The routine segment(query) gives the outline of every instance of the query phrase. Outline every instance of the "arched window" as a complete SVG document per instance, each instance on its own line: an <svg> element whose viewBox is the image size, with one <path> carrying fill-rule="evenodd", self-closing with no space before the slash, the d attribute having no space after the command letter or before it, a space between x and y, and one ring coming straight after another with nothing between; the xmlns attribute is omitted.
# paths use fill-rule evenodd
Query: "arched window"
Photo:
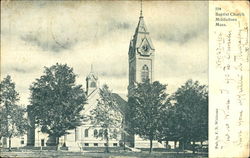
<svg viewBox="0 0 250 158"><path fill-rule="evenodd" d="M102 137L103 135L103 129L100 129L99 132L99 136Z"/></svg>
<svg viewBox="0 0 250 158"><path fill-rule="evenodd" d="M109 130L105 129L103 134L104 136L105 137L109 135L108 131Z"/></svg>
<svg viewBox="0 0 250 158"><path fill-rule="evenodd" d="M95 128L94 133L94 137L97 137L98 136L98 132Z"/></svg>
<svg viewBox="0 0 250 158"><path fill-rule="evenodd" d="M84 134L85 137L88 137L88 129L85 129Z"/></svg>
<svg viewBox="0 0 250 158"><path fill-rule="evenodd" d="M96 82L92 81L90 85L90 87L93 87L91 88L96 87Z"/></svg>
<svg viewBox="0 0 250 158"><path fill-rule="evenodd" d="M144 82L148 80L149 78L149 69L147 65L144 65L142 68L141 74L141 78L142 82Z"/></svg>
<svg viewBox="0 0 250 158"><path fill-rule="evenodd" d="M118 133L116 129L114 129L113 134L113 138L116 139L117 139L117 137Z"/></svg>

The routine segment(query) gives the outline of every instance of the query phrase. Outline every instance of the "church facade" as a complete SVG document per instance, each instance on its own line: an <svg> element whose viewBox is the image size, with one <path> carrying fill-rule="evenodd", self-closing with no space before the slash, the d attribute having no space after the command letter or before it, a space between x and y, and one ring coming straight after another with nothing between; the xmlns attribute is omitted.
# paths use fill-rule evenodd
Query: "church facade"
<svg viewBox="0 0 250 158"><path fill-rule="evenodd" d="M98 134L103 133L103 129L97 126L93 126L90 119L86 119L81 125L72 130L69 130L67 135L63 136L59 138L59 146L64 147L62 146L67 146L69 150L74 151L78 151L83 148L94 147L104 147L107 145L105 139ZM91 65L91 70L86 79L86 91L85 91L87 99L87 104L84 105L84 110L80 114L87 118L91 117L91 112L96 106L100 97L100 87L97 74L93 70ZM50 139L47 134L41 133L39 127L30 129L27 135L27 145L30 146L44 147L49 145ZM117 137L109 139L108 147L116 147L120 146L122 138L121 134L117 134ZM114 93L112 94L116 101L119 106L125 106L126 102L117 94ZM113 131L117 133L121 129L113 129ZM113 133L110 130L109 133Z"/></svg>

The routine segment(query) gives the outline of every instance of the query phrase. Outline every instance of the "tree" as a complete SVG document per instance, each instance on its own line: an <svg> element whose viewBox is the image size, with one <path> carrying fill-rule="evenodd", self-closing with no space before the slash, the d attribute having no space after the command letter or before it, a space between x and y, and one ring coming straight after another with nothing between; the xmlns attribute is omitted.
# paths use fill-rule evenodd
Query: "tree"
<svg viewBox="0 0 250 158"><path fill-rule="evenodd" d="M49 145L58 145L58 141L61 136L68 134L67 130L71 130L80 125L83 118L80 113L84 109L84 105L86 102L86 97L81 85L76 85L75 81L77 76L73 73L73 68L68 67L66 64L58 64L49 67L45 67L44 74L32 84L30 88L31 94L31 99L30 103L29 110L30 115L34 116L35 122L41 128L41 132L48 134L51 141L46 143Z"/></svg>
<svg viewBox="0 0 250 158"><path fill-rule="evenodd" d="M140 137L145 138L150 140L150 148L149 152L151 153L152 149L152 142L153 140L157 140L157 136L159 133L158 129L160 125L158 121L162 119L162 112L163 110L164 112L167 107L167 101L166 86L161 84L157 81L151 83L148 81L143 83L139 83L132 88L131 91L128 102L129 110L127 118L129 123L130 129L132 130L133 134L138 134Z"/></svg>
<svg viewBox="0 0 250 158"><path fill-rule="evenodd" d="M11 150L11 138L15 136L19 136L24 135L28 127L27 119L23 116L25 116L25 108L21 108L23 107L16 105L19 100L19 95L16 91L15 88L15 84L16 83L12 82L11 78L8 74L7 76L0 84L0 104L1 102L0 111L0 138L5 137L9 138L9 150Z"/></svg>
<svg viewBox="0 0 250 158"><path fill-rule="evenodd" d="M96 108L91 111L91 121L93 125L101 128L100 132L95 136L98 137L102 137L105 139L106 143L106 147L105 151L109 153L109 139L112 138L116 138L118 133L120 133L119 130L121 130L122 124L122 114L120 109L112 93L109 89L107 85L104 85L100 90L100 97L97 104Z"/></svg>
<svg viewBox="0 0 250 158"><path fill-rule="evenodd" d="M166 146L168 149L168 141L174 141L175 147L176 149L176 144L179 138L179 133L175 132L178 130L178 126L176 126L178 123L178 121L176 117L176 110L175 106L174 106L169 102L171 101L169 97L169 100L167 103L167 108L160 113L162 113L162 117L159 121L160 125L158 131L159 129L159 134L158 139L161 141L166 141Z"/></svg>
<svg viewBox="0 0 250 158"><path fill-rule="evenodd" d="M208 139L208 95L207 86L205 85L200 85L198 81L196 81L188 80L184 85L179 88L178 89L173 95L173 99L175 112L175 120L177 120L175 126L175 131L184 149L184 145L189 143L192 141L194 145L195 141L203 141ZM193 150L194 152L194 147Z"/></svg>

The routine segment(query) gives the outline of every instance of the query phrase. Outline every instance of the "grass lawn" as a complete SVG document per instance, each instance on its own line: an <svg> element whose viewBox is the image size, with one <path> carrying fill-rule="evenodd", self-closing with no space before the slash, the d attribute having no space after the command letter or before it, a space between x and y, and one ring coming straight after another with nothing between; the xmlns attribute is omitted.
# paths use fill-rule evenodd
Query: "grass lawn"
<svg viewBox="0 0 250 158"><path fill-rule="evenodd" d="M108 153L99 152L80 152L60 151L22 151L24 152L18 151L14 151L10 152L4 151L0 151L0 157L3 158L15 157L20 158L152 158L186 158L191 157L200 158L207 157L207 155L196 154L186 153L166 152L156 152L156 151L150 154L149 153L144 151L142 152L138 152L124 151Z"/></svg>

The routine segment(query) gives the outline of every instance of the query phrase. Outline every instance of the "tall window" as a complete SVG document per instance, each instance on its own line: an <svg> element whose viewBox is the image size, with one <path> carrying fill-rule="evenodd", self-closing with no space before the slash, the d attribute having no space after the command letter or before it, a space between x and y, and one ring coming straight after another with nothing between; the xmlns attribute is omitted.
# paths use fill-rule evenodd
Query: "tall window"
<svg viewBox="0 0 250 158"><path fill-rule="evenodd" d="M103 135L103 129L100 129L99 132L99 136L102 137Z"/></svg>
<svg viewBox="0 0 250 158"><path fill-rule="evenodd" d="M142 68L141 74L141 78L142 82L144 82L148 80L149 78L149 69L147 65L144 65Z"/></svg>
<svg viewBox="0 0 250 158"><path fill-rule="evenodd" d="M116 129L114 129L113 134L114 139L117 139L117 133L118 133Z"/></svg>
<svg viewBox="0 0 250 158"><path fill-rule="evenodd" d="M98 132L96 128L94 131L94 137L97 137L98 136Z"/></svg>
<svg viewBox="0 0 250 158"><path fill-rule="evenodd" d="M84 134L85 137L88 137L88 129L85 129Z"/></svg>
<svg viewBox="0 0 250 158"><path fill-rule="evenodd" d="M21 138L21 143L23 146L24 142L24 138Z"/></svg>
<svg viewBox="0 0 250 158"><path fill-rule="evenodd" d="M44 146L45 144L45 140L43 139L41 139L41 146Z"/></svg>

